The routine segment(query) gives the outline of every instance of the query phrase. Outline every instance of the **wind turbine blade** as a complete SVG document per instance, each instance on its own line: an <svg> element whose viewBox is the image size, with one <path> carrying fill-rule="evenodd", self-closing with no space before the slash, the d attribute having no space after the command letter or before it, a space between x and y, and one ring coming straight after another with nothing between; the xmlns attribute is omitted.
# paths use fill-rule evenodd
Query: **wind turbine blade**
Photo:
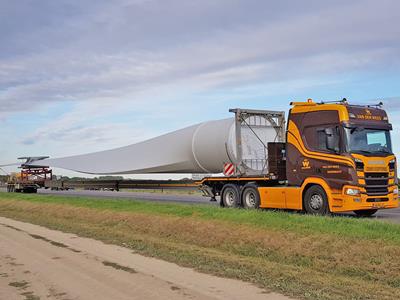
<svg viewBox="0 0 400 300"><path fill-rule="evenodd" d="M222 173L224 164L229 162L237 164L236 145L237 138L234 118L218 120L201 123L154 138L146 141L115 149L104 151L68 157L51 159L45 159L24 164L33 166L37 163L48 166L71 170L83 173L94 174L135 174L158 173ZM263 119L264 126L260 126L261 122L257 123L257 128L252 129L245 125L241 128L241 138L243 157L243 163L254 161L266 160L266 154L265 145L270 141L276 141L276 132L269 120ZM265 172L265 164L259 164L260 168L255 171ZM252 162L247 169L255 169Z"/></svg>
<svg viewBox="0 0 400 300"><path fill-rule="evenodd" d="M16 163L12 163L0 165L0 167L16 166L20 166L21 164L21 162L14 162Z"/></svg>

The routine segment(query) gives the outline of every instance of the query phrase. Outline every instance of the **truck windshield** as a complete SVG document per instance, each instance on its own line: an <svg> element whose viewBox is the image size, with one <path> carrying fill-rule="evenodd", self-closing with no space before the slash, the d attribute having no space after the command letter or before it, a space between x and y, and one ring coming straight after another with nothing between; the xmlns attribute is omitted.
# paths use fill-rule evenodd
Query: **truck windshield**
<svg viewBox="0 0 400 300"><path fill-rule="evenodd" d="M345 128L346 135L347 141L347 151L349 152L365 154L392 154L392 148L390 132L388 130L378 129L370 129L359 127L352 128Z"/></svg>

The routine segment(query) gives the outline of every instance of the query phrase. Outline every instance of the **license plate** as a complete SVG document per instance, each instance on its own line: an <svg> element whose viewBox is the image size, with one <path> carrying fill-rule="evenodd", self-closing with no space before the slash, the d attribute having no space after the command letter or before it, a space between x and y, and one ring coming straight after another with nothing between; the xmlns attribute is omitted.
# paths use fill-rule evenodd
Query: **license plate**
<svg viewBox="0 0 400 300"><path fill-rule="evenodd" d="M386 206L384 204L376 203L372 204L372 207L375 208L383 208Z"/></svg>

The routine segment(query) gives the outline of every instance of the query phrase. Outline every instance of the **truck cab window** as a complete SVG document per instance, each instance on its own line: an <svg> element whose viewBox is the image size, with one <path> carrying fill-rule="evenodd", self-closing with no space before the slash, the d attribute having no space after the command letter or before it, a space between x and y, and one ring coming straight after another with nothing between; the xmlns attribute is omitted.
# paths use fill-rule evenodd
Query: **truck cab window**
<svg viewBox="0 0 400 300"><path fill-rule="evenodd" d="M317 133L318 145L318 149L319 151L330 152L339 152L339 142L340 140L339 131L337 127L326 127L328 128L318 129Z"/></svg>
<svg viewBox="0 0 400 300"><path fill-rule="evenodd" d="M393 154L392 148L392 144L389 130L381 129L371 129L360 127L355 127L353 128L345 128L345 130L347 141L347 147L349 152L365 154L364 153L370 154L385 153Z"/></svg>
<svg viewBox="0 0 400 300"><path fill-rule="evenodd" d="M328 151L327 146L327 137L325 131L326 130L318 130L317 133L318 146L317 150Z"/></svg>
<svg viewBox="0 0 400 300"><path fill-rule="evenodd" d="M304 138L308 149L312 151L323 152L330 152L330 153L339 151L339 139L340 141L339 131L336 126L328 127L322 127L309 127L304 130ZM330 143L334 142L333 145L329 145L333 148L329 149L328 135L331 139Z"/></svg>

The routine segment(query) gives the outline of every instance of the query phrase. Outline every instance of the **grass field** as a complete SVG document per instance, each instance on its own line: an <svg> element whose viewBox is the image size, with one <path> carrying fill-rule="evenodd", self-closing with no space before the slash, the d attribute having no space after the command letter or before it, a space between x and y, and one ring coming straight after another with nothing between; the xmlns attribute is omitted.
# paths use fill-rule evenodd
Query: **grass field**
<svg viewBox="0 0 400 300"><path fill-rule="evenodd" d="M128 247L141 254L156 257L204 272L251 282L270 290L303 299L400 299L400 225L373 220L336 217L316 217L284 212L233 210L200 205L168 204L149 202L66 197L45 195L29 195L0 193L0 215L45 226L51 228L73 233Z"/></svg>

